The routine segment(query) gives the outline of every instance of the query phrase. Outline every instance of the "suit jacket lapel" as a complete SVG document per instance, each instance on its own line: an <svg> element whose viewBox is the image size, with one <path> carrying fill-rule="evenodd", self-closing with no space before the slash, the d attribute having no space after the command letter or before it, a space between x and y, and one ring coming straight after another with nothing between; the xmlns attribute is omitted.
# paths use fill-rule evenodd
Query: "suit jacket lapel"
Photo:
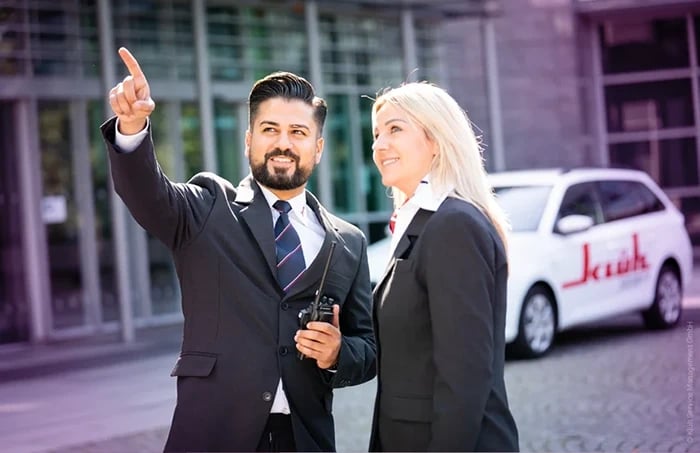
<svg viewBox="0 0 700 453"><path fill-rule="evenodd" d="M384 273L378 282L375 288L375 292L377 292L383 284L385 279L390 275L395 265L397 260L412 252L412 247L423 230L428 220L432 216L433 212L423 209L419 209L414 216L406 231L405 232L398 242L390 261Z"/></svg>
<svg viewBox="0 0 700 453"><path fill-rule="evenodd" d="M290 289L286 297L296 296L307 291L309 296L313 296L318 287L333 240L337 243L330 266L331 270L334 264L342 253L343 245L342 237L338 234L338 229L330 218L325 210L311 193L307 191L306 194L307 204L313 211L326 233L320 250L317 256L307 268L302 276Z"/></svg>
<svg viewBox="0 0 700 453"><path fill-rule="evenodd" d="M274 230L272 223L272 217L268 203L257 184L250 176L241 181L238 187L235 202L244 205L248 205L240 210L241 218L245 221L256 241L265 259L274 278L276 279L276 260Z"/></svg>

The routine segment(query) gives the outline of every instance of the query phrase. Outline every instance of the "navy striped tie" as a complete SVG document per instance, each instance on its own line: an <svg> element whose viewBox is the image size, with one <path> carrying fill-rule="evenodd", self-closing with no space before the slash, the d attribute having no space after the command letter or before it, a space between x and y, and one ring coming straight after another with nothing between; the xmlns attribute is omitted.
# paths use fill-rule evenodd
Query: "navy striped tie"
<svg viewBox="0 0 700 453"><path fill-rule="evenodd" d="M277 265L277 280L285 293L296 282L303 273L306 267L299 237L296 231L289 221L288 213L291 209L291 205L287 201L277 200L273 206L281 214L274 225Z"/></svg>

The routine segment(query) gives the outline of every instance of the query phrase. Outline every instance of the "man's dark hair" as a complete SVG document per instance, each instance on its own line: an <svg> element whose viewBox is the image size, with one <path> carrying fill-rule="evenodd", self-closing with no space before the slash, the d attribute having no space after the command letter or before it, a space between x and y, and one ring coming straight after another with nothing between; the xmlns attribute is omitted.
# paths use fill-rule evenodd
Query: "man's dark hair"
<svg viewBox="0 0 700 453"><path fill-rule="evenodd" d="M275 72L257 81L253 86L248 98L249 114L249 123L252 128L253 121L258 112L259 106L262 102L272 98L280 97L287 100L300 100L313 107L315 111L313 115L319 129L319 134L323 133L322 132L327 112L326 102L321 98L315 96L315 91L312 85L305 78L289 72Z"/></svg>

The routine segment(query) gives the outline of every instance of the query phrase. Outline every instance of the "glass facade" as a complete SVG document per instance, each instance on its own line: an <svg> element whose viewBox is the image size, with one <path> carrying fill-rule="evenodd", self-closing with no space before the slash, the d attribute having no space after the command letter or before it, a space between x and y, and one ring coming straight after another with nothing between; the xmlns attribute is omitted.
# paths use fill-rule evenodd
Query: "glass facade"
<svg viewBox="0 0 700 453"><path fill-rule="evenodd" d="M660 184L685 215L688 229L694 244L700 246L700 211L697 207L700 196L700 167L698 142L700 133L699 103L700 93L698 88L700 73L699 59L700 15L688 15L674 18L644 18L604 21L597 29L599 39L609 161L611 166L643 170Z"/></svg>
<svg viewBox="0 0 700 453"><path fill-rule="evenodd" d="M96 4L95 0L61 0L49 1L0 1L0 22L3 26L2 35L2 58L0 58L0 75L35 76L72 76L80 78L98 76L99 62Z"/></svg>
<svg viewBox="0 0 700 453"><path fill-rule="evenodd" d="M293 71L312 80L329 104L324 163L308 184L327 207L362 228L372 241L383 237L392 207L371 159L370 98L383 88L411 79L404 57L409 53L418 66L419 78L440 80L436 20L413 17L411 25L415 42L406 45L400 9L376 11L345 6L341 11L328 2L319 2L310 13L305 2L276 2L168 0L33 0L17 1L0 0L0 98L2 126L24 121L29 127L18 148L8 134L2 134L2 172L16 164L14 148L25 151L32 171L0 179L0 207L11 214L18 199L8 192L22 183L36 189L35 201L43 206L40 218L14 215L0 219L0 343L25 341L32 337L40 340L119 329L120 312L116 257L125 250L127 258L127 295L137 327L179 320L179 290L172 260L166 247L128 219L125 224L127 243L117 243L118 226L106 155L98 127L111 112L105 101L107 89L127 74L115 50L122 45L133 51L149 80L157 107L150 119L159 163L169 178L183 182L202 170L215 171L235 184L248 172L243 140L247 122L246 99L253 81L275 70ZM45 269L7 263L29 262L17 246L21 230L35 231L34 239L45 242L30 258L47 264ZM27 268L47 286L32 297L24 292ZM33 100L21 99L16 91L2 89L16 83L20 92L32 92ZM47 320L44 326L28 316L30 304L41 312L38 317ZM320 64L318 74L311 68L314 57ZM214 143L209 157L204 143ZM209 105L212 110L208 116L201 110ZM197 79L201 74L209 75L206 82ZM206 55L196 55L199 44ZM29 194L23 202L34 203ZM113 66L115 74L103 72Z"/></svg>
<svg viewBox="0 0 700 453"><path fill-rule="evenodd" d="M13 132L15 123L12 103L0 102L0 124L10 126L0 134L0 210L2 214L0 222L0 344L21 341L27 341L29 337L29 316L25 281L23 243L21 231L21 211L18 180L18 159L16 154L4 151L17 148L17 141Z"/></svg>
<svg viewBox="0 0 700 453"><path fill-rule="evenodd" d="M192 8L189 0L121 0L112 3L114 33L116 47L124 46L137 52L137 57L141 66L148 69L146 73L150 80L166 79L192 81L195 75L194 56L194 38L192 22ZM112 57L120 68L122 63L115 51Z"/></svg>
<svg viewBox="0 0 700 453"><path fill-rule="evenodd" d="M90 150L91 176L94 195L95 223L95 233L97 240L97 258L99 269L100 296L102 319L106 321L117 321L119 312L115 279L114 255L113 250L115 246L112 231L112 222L110 192L111 188L109 180L107 159L101 134L98 128L90 126L89 131L90 138L89 142ZM102 102L94 100L88 103L88 125L100 124L105 116Z"/></svg>
<svg viewBox="0 0 700 453"><path fill-rule="evenodd" d="M686 22L684 17L674 19L609 21L602 25L599 30L602 43L602 65L604 74L614 74L676 68L686 68L690 64Z"/></svg>
<svg viewBox="0 0 700 453"><path fill-rule="evenodd" d="M303 8L275 8L247 6L235 6L235 2L209 1L206 9L208 49L212 79L219 81L242 81L255 80L275 70L286 70L308 77L308 45Z"/></svg>
<svg viewBox="0 0 700 453"><path fill-rule="evenodd" d="M84 322L84 309L83 276L81 271L80 236L80 215L76 201L73 147L71 142L70 123L70 104L65 101L40 101L38 105L42 179L42 208L48 244L48 257L50 276L52 319L54 329L79 326Z"/></svg>

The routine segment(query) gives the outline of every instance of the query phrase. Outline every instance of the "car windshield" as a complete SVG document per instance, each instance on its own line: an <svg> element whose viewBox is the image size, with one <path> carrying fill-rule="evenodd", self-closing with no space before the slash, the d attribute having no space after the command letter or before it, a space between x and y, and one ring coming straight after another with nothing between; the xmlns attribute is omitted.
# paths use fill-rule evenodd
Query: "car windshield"
<svg viewBox="0 0 700 453"><path fill-rule="evenodd" d="M512 225L512 231L516 232L535 231L538 227L542 215L552 186L501 186L499 187L494 187L497 201L502 208L506 213Z"/></svg>

